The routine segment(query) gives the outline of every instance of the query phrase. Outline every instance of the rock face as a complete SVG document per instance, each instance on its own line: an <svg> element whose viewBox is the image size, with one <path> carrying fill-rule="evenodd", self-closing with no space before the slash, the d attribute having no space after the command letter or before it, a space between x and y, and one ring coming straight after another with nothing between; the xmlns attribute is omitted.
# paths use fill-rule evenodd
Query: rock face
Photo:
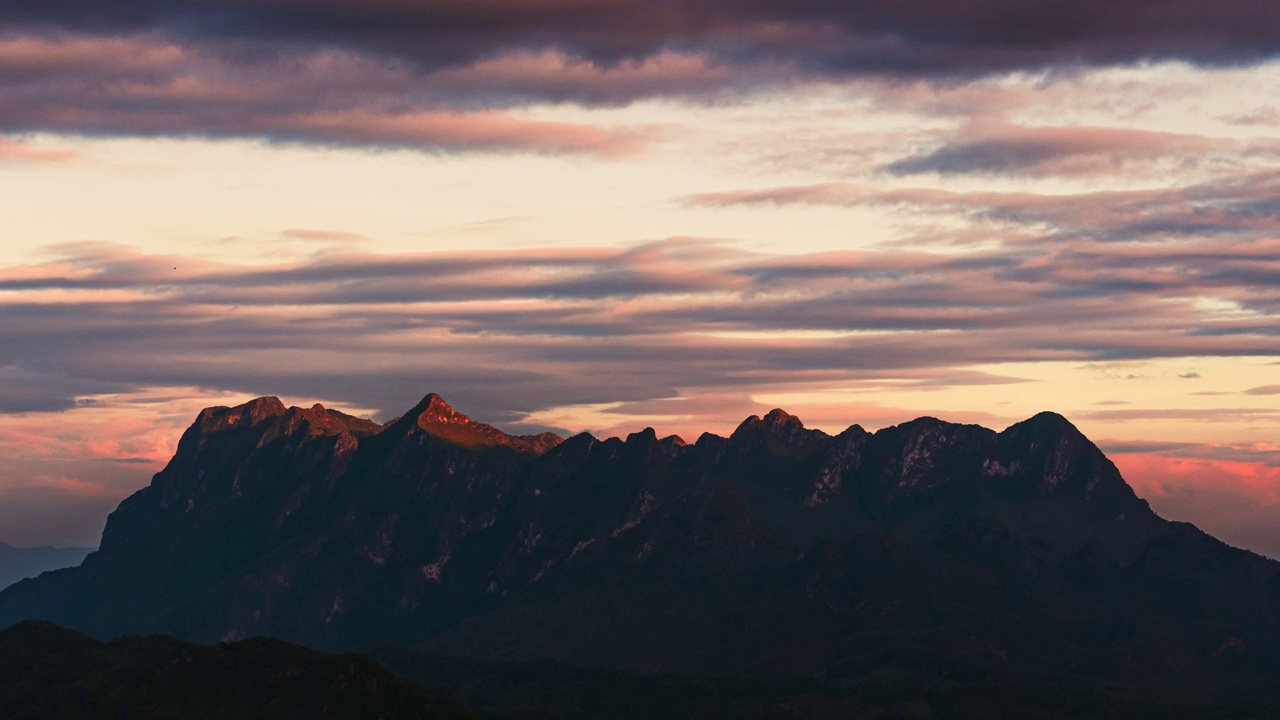
<svg viewBox="0 0 1280 720"><path fill-rule="evenodd" d="M1052 676L1076 674L1199 692L1245 693L1280 678L1280 564L1218 542L1188 524L1165 522L1134 494L1110 461L1063 417L1046 412L1000 432L923 418L871 434L856 425L832 437L779 410L745 420L729 438L705 434L692 444L646 430L622 439L515 437L465 417L431 394L404 416L383 426L323 409L286 408L274 397L202 412L167 467L110 515L100 549L77 568L48 573L0 592L0 627L27 618L46 619L102 637L160 631L203 642L271 635L323 648L356 649L391 644L486 659L544 659L629 670L714 674L858 677L887 670L943 677L1011 668Z"/></svg>

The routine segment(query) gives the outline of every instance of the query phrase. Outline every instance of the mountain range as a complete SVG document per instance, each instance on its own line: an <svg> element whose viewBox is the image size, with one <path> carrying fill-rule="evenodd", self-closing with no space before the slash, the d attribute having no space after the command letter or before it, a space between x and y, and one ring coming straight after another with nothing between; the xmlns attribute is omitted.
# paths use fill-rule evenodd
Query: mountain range
<svg viewBox="0 0 1280 720"><path fill-rule="evenodd" d="M748 418L727 438L706 433L692 443L646 430L621 438L514 436L464 416L433 393L401 417L382 425L324 408L287 408L275 397L204 410L182 437L169 465L109 516L100 547L78 567L46 573L0 592L0 627L31 618L47 620L102 638L159 632L206 643L266 635L330 651L375 651L406 669L428 657L480 663L552 663L599 672L737 679L809 678L834 686L949 688L978 682L1202 702L1280 700L1280 564L1216 540L1191 525L1163 520L1127 485L1113 464L1064 417L1046 412L1001 431L922 418L872 433L856 425L831 436L780 410Z"/></svg>
<svg viewBox="0 0 1280 720"><path fill-rule="evenodd" d="M39 547L15 547L0 541L0 590L20 580L37 576L46 571L79 565L93 549L71 547L67 548L43 546Z"/></svg>

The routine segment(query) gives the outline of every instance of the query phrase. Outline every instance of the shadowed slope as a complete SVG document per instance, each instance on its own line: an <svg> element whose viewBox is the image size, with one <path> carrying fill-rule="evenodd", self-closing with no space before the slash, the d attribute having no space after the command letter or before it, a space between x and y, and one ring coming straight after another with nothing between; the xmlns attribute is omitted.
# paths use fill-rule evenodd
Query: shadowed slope
<svg viewBox="0 0 1280 720"><path fill-rule="evenodd" d="M26 622L0 632L0 716L11 718L219 718L242 717L284 719L339 718L415 718L423 720L465 720L473 717L458 701L446 696L428 694L388 673L366 657L324 655L276 640L261 638L207 648L166 637L125 637L107 644L48 623Z"/></svg>

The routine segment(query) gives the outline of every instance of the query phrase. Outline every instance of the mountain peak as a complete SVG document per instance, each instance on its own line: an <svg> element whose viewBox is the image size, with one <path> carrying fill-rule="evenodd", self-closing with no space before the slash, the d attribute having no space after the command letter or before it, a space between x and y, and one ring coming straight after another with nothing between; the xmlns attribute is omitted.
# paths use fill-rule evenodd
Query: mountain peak
<svg viewBox="0 0 1280 720"><path fill-rule="evenodd" d="M272 396L263 396L234 407L219 406L207 408L201 412L197 422L201 430L207 432L225 430L237 427L252 427L267 419L278 417L286 413L287 409L279 398Z"/></svg>
<svg viewBox="0 0 1280 720"><path fill-rule="evenodd" d="M785 425L793 424L799 427L804 428L803 422L797 417L788 413L780 408L775 408L765 415L761 422L772 428L779 428Z"/></svg>
<svg viewBox="0 0 1280 720"><path fill-rule="evenodd" d="M1060 414L1049 411L1044 411L1005 429L1001 434L1013 437L1022 437L1033 443L1058 440L1091 444L1083 433L1065 417Z"/></svg>
<svg viewBox="0 0 1280 720"><path fill-rule="evenodd" d="M744 420L735 431L734 435L753 430L760 429L777 432L789 426L793 429L803 429L805 424L797 417L788 413L780 408L775 408L767 413L763 418L757 415L752 415Z"/></svg>
<svg viewBox="0 0 1280 720"><path fill-rule="evenodd" d="M775 408L767 413L763 418L753 415L744 420L732 434L730 439L736 443L744 443L766 447L772 453L787 454L807 448L829 436L820 430L807 430L799 418L779 408Z"/></svg>
<svg viewBox="0 0 1280 720"><path fill-rule="evenodd" d="M252 400L234 409L260 416L264 418L282 414L287 408L277 396L263 396Z"/></svg>
<svg viewBox="0 0 1280 720"><path fill-rule="evenodd" d="M490 425L475 421L452 407L439 395L433 392L428 394L396 423L407 428L409 432L421 432L453 445L472 449L503 446L522 453L538 455L559 443L561 438L551 433L524 438L510 435Z"/></svg>
<svg viewBox="0 0 1280 720"><path fill-rule="evenodd" d="M646 427L639 431L629 434L626 439L627 444L636 443L653 443L658 441L656 431L651 427Z"/></svg>
<svg viewBox="0 0 1280 720"><path fill-rule="evenodd" d="M1078 432L1075 426L1064 416L1058 413L1051 411L1042 411L1028 419L1025 423L1032 423L1039 425Z"/></svg>
<svg viewBox="0 0 1280 720"><path fill-rule="evenodd" d="M418 425L424 429L430 424L452 423L465 424L473 422L470 418L458 412L439 395L433 392L425 396L408 414L416 418Z"/></svg>

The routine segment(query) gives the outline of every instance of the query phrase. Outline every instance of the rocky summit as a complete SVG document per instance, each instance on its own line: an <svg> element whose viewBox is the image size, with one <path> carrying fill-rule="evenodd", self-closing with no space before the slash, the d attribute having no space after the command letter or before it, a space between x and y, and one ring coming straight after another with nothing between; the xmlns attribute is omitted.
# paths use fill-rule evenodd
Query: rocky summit
<svg viewBox="0 0 1280 720"><path fill-rule="evenodd" d="M941 684L976 677L1022 681L1070 679L1207 698L1267 697L1280 679L1280 564L1225 545L1188 524L1164 521L1133 493L1112 463L1065 418L1048 412L999 431L923 418L872 433L855 425L833 437L780 410L745 420L728 438L705 433L693 444L645 430L624 438L514 436L466 417L433 393L399 419L381 425L316 406L290 409L273 397L203 411L181 440L169 465L110 515L99 550L78 567L47 573L0 592L0 627L33 618L52 621L102 638L160 632L204 643L268 635L332 651L394 646L445 656L491 661L552 661L597 669L742 677L879 678Z"/></svg>

